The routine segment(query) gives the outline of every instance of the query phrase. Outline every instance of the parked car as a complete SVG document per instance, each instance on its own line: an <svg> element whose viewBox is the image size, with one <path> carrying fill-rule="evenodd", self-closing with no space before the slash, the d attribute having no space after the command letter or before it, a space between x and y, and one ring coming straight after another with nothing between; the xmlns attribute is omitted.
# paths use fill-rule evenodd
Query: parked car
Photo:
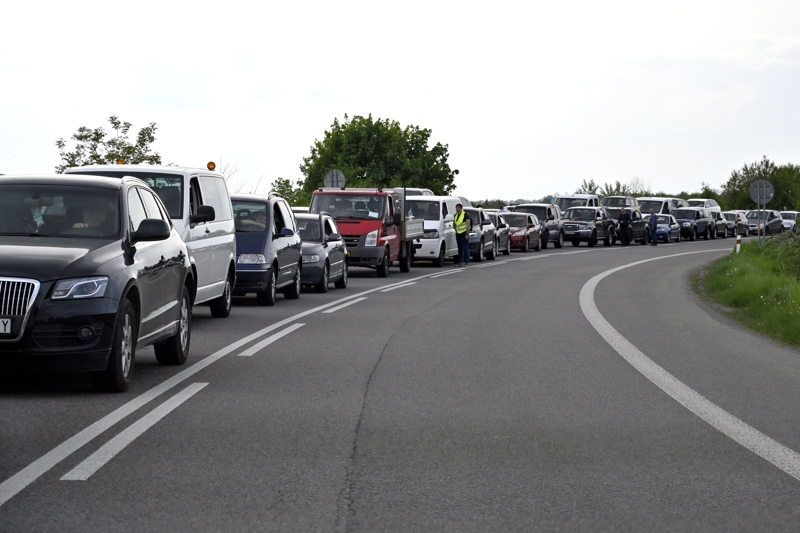
<svg viewBox="0 0 800 533"><path fill-rule="evenodd" d="M347 253L345 244L334 219L326 211L316 215L308 214L297 215L296 220L299 235L302 240L302 284L312 286L317 293L324 293L328 291L329 282L334 282L336 288L343 289L347 287L348 280Z"/></svg>
<svg viewBox="0 0 800 533"><path fill-rule="evenodd" d="M492 260L496 258L497 254L497 243L495 237L495 233L496 229L488 215L482 208L464 208L464 211L470 216L472 223L472 228L469 234L469 240L471 259L476 262L481 262L485 258Z"/></svg>
<svg viewBox="0 0 800 533"><path fill-rule="evenodd" d="M561 248L564 242L563 221L562 212L558 205L552 204L534 203L528 204L519 204L515 206L511 206L513 212L524 212L534 214L542 227L543 236L542 241L542 248L546 249L549 242L552 242L556 248Z"/></svg>
<svg viewBox="0 0 800 533"><path fill-rule="evenodd" d="M573 207L566 210L564 214L564 228L565 238L571 241L573 246L577 246L582 242L587 242L589 247L595 246L598 241L602 240L605 246L611 246L616 239L615 221L609 217L605 209L601 207Z"/></svg>
<svg viewBox="0 0 800 533"><path fill-rule="evenodd" d="M125 176L137 177L147 183L156 193L166 207L173 225L187 245L194 278L197 285L193 305L209 303L212 316L223 318L229 316L232 302L232 290L236 281L236 240L230 200L224 177L211 170L193 168L152 165L92 165L67 169L64 174L78 174L121 178Z"/></svg>
<svg viewBox="0 0 800 533"><path fill-rule="evenodd" d="M797 218L800 212L796 211L783 211L780 213L783 220L784 231L797 231Z"/></svg>
<svg viewBox="0 0 800 533"><path fill-rule="evenodd" d="M0 364L31 369L88 372L96 388L111 391L126 391L132 380L137 348L153 345L158 363L168 365L182 365L188 357L191 337L191 306L196 287L187 246L170 220L166 207L143 181L130 177L114 180L76 175L6 176L0 178L0 315Z"/></svg>
<svg viewBox="0 0 800 533"><path fill-rule="evenodd" d="M629 210L634 210L639 208L639 203L636 198L629 196L605 196L601 202L601 205L608 209L609 208L618 208L624 207Z"/></svg>
<svg viewBox="0 0 800 533"><path fill-rule="evenodd" d="M237 283L233 292L237 296L255 293L260 305L271 306L275 304L277 293L280 289L287 299L296 299L300 297L302 272L301 247L301 239L297 232L295 217L285 200L277 194L272 193L268 195L238 194L231 196L233 207L238 255L236 265Z"/></svg>
<svg viewBox="0 0 800 533"><path fill-rule="evenodd" d="M752 210L746 213L746 217L750 234L757 235L761 234L768 235L777 234L783 232L784 228L783 223L783 219L779 211L771 210Z"/></svg>
<svg viewBox="0 0 800 533"><path fill-rule="evenodd" d="M688 203L684 199L672 197L640 197L638 200L641 212L647 216L652 208L656 214L669 214L676 209L683 207L688 207Z"/></svg>
<svg viewBox="0 0 800 533"><path fill-rule="evenodd" d="M712 218L714 219L715 227L714 231L711 236L711 238L715 238L718 236L722 238L727 238L728 234L728 225L727 220L723 214L719 211L711 211Z"/></svg>
<svg viewBox="0 0 800 533"><path fill-rule="evenodd" d="M531 249L537 251L541 250L543 242L542 228L536 216L530 213L520 212L513 212L506 215L506 219L510 227L511 243L511 248L523 252L527 252Z"/></svg>
<svg viewBox="0 0 800 533"><path fill-rule="evenodd" d="M411 219L422 220L424 225L424 234L414 240L414 261L432 261L435 267L442 267L447 258L455 257L458 253L454 223L455 207L460 201L454 197L424 196L416 196L406 199L406 216Z"/></svg>
<svg viewBox="0 0 800 533"><path fill-rule="evenodd" d="M652 239L648 216L643 216L639 209L630 210L631 222L628 228L628 243L638 242L642 244L648 244ZM622 243L622 230L618 220L621 213L621 207L619 208L606 208L605 210L609 217L614 221L615 227L615 234L614 238L619 239ZM612 244L615 242L612 239Z"/></svg>
<svg viewBox="0 0 800 533"><path fill-rule="evenodd" d="M726 234L733 237L740 236L746 236L748 232L748 227L745 216L745 213L741 211L726 211L721 213L726 220Z"/></svg>
<svg viewBox="0 0 800 533"><path fill-rule="evenodd" d="M569 207L600 207L600 202L599 197L595 194L573 194L571 195L565 195L559 196L554 200L554 204L558 206L561 212L564 213Z"/></svg>
<svg viewBox="0 0 800 533"><path fill-rule="evenodd" d="M702 235L707 240L709 239L716 226L709 210L704 208L688 207L675 210L672 214L681 226L681 238L693 241Z"/></svg>
<svg viewBox="0 0 800 533"><path fill-rule="evenodd" d="M504 255L509 255L511 250L511 232L509 224L506 217L511 212L501 212L490 212L488 213L491 220L496 229L495 232L495 236L497 243L497 249L502 251Z"/></svg>
<svg viewBox="0 0 800 533"><path fill-rule="evenodd" d="M705 208L712 212L715 211L722 212L721 208L716 200L710 199L695 198L687 200L687 202L689 207L696 207Z"/></svg>
<svg viewBox="0 0 800 533"><path fill-rule="evenodd" d="M667 243L671 242L673 240L676 242L680 242L680 226L674 216L661 214L657 217L657 227L655 237L658 240L662 240Z"/></svg>

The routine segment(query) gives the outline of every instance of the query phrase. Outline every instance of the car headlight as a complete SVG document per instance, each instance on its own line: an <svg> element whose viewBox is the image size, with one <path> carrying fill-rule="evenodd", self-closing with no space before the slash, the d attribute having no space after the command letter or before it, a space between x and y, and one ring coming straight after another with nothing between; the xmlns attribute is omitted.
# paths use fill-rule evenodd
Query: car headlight
<svg viewBox="0 0 800 533"><path fill-rule="evenodd" d="M433 231L428 231L423 233L423 238L428 239L437 239L439 236L439 232L436 230L431 230Z"/></svg>
<svg viewBox="0 0 800 533"><path fill-rule="evenodd" d="M240 264L266 264L266 259L263 254L239 254L237 262Z"/></svg>
<svg viewBox="0 0 800 533"><path fill-rule="evenodd" d="M684 227L691 227L691 223L687 222L685 222L681 225Z"/></svg>
<svg viewBox="0 0 800 533"><path fill-rule="evenodd" d="M521 230L514 232L512 236L518 237L520 236L524 236L525 234L525 230Z"/></svg>
<svg viewBox="0 0 800 533"><path fill-rule="evenodd" d="M584 230L588 229L588 225L586 224L580 224L579 227L579 229Z"/></svg>
<svg viewBox="0 0 800 533"><path fill-rule="evenodd" d="M475 232L470 232L469 235L470 238L474 238L477 237L477 233Z"/></svg>
<svg viewBox="0 0 800 533"><path fill-rule="evenodd" d="M378 236L378 230L373 230L375 231L372 231L367 234L365 242L365 246L377 246Z"/></svg>
<svg viewBox="0 0 800 533"><path fill-rule="evenodd" d="M104 296L108 283L108 276L99 276L101 277L78 278L74 279L60 280L56 284L51 297L52 300L68 299L99 298Z"/></svg>
<svg viewBox="0 0 800 533"><path fill-rule="evenodd" d="M302 259L304 263L316 263L320 261L320 255L312 254L314 255L304 255L306 254L302 255Z"/></svg>

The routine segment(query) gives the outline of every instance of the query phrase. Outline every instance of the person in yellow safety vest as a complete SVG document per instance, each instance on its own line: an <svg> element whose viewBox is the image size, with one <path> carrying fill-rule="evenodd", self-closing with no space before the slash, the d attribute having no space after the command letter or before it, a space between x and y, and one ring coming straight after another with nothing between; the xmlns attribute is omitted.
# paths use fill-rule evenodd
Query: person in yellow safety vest
<svg viewBox="0 0 800 533"><path fill-rule="evenodd" d="M463 209L462 203L456 204L456 213L454 217L454 225L456 232L456 239L458 247L458 254L455 267L466 267L469 263L470 257L469 238L469 234L471 230L471 217Z"/></svg>

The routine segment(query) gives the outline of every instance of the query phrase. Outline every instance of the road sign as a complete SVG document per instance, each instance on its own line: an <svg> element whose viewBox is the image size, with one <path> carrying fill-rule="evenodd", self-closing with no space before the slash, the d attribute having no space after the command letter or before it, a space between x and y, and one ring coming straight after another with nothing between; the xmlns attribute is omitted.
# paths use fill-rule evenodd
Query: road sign
<svg viewBox="0 0 800 533"><path fill-rule="evenodd" d="M758 204L765 204L771 201L774 196L774 188L770 182L766 180L757 180L751 184L749 191L751 199Z"/></svg>
<svg viewBox="0 0 800 533"><path fill-rule="evenodd" d="M340 171L334 169L327 172L323 179L323 183L324 187L333 188L345 188L345 178L344 174Z"/></svg>

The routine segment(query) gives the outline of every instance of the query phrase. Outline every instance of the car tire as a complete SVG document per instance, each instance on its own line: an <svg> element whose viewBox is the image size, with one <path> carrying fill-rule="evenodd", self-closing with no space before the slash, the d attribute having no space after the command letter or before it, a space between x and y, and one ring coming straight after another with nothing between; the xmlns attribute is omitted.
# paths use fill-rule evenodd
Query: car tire
<svg viewBox="0 0 800 533"><path fill-rule="evenodd" d="M269 272L269 277L267 283L267 289L258 293L257 294L257 303L262 306L274 306L277 298L276 281L276 271L274 265Z"/></svg>
<svg viewBox="0 0 800 533"><path fill-rule="evenodd" d="M315 292L320 293L328 293L329 277L329 266L326 261L320 281L314 285Z"/></svg>
<svg viewBox="0 0 800 533"><path fill-rule="evenodd" d="M383 258L381 262L377 268L377 276L380 278L384 278L388 277L389 271L389 252L388 247L385 251Z"/></svg>
<svg viewBox="0 0 800 533"><path fill-rule="evenodd" d="M511 251L510 235L508 235L507 238L507 243L505 249L503 250L503 254L506 255L510 255Z"/></svg>
<svg viewBox="0 0 800 533"><path fill-rule="evenodd" d="M120 306L107 368L90 374L92 383L95 389L107 392L122 392L128 389L131 383L135 362L135 356L136 342L138 338L136 313L132 304L127 297Z"/></svg>
<svg viewBox="0 0 800 533"><path fill-rule="evenodd" d="M527 253L529 250L529 241L527 237L526 238L524 241L524 244L521 250L522 253Z"/></svg>
<svg viewBox="0 0 800 533"><path fill-rule="evenodd" d="M710 228L707 227L706 231L705 231L703 236L704 238L704 240L708 241L710 237Z"/></svg>
<svg viewBox="0 0 800 533"><path fill-rule="evenodd" d="M710 238L713 240L715 240L717 236L716 226L712 228L710 228Z"/></svg>
<svg viewBox="0 0 800 533"><path fill-rule="evenodd" d="M154 345L154 350L156 358L159 364L164 365L180 365L184 364L189 354L189 350L191 339L191 302L188 289L184 286L182 291L178 329L175 335L158 344Z"/></svg>
<svg viewBox="0 0 800 533"><path fill-rule="evenodd" d="M211 301L210 306L211 315L216 318L227 318L230 314L232 306L232 300L233 276L229 271L224 287L223 294L219 297Z"/></svg>
<svg viewBox="0 0 800 533"><path fill-rule="evenodd" d="M604 240L604 246L606 247L610 247L613 243L612 237L613 233L614 232L609 232L606 236Z"/></svg>
<svg viewBox="0 0 800 533"><path fill-rule="evenodd" d="M438 268L442 268L444 266L445 258L445 247L443 242L440 248L439 253L437 257L433 262L433 266Z"/></svg>
<svg viewBox="0 0 800 533"><path fill-rule="evenodd" d="M481 240L479 244L478 251L474 258L475 263L476 262L482 262L484 259L484 253L483 251L485 246L483 240Z"/></svg>
<svg viewBox="0 0 800 533"><path fill-rule="evenodd" d="M542 250L542 245L543 241L541 233L538 239L535 248L534 246L534 251L538 251L537 252Z"/></svg>
<svg viewBox="0 0 800 533"><path fill-rule="evenodd" d="M727 230L725 230L722 235L723 240L728 238L728 234Z"/></svg>
<svg viewBox="0 0 800 533"><path fill-rule="evenodd" d="M546 230L543 235L545 235L540 239L541 243L541 247L542 249L546 249L549 243L549 230ZM559 247L555 244L554 242L554 246Z"/></svg>
<svg viewBox="0 0 800 533"><path fill-rule="evenodd" d="M405 258L399 258L399 267L401 272L405 273L410 272L413 259L412 247L409 241L405 246Z"/></svg>
<svg viewBox="0 0 800 533"><path fill-rule="evenodd" d="M562 248L564 244L564 235L562 230L559 230L559 239L555 242L554 243L554 247L558 249ZM546 249L546 244L542 247Z"/></svg>
<svg viewBox="0 0 800 533"><path fill-rule="evenodd" d="M291 284L283 290L284 297L287 299L299 299L301 292L302 287L301 282L301 270L299 266L297 267L295 275Z"/></svg>
<svg viewBox="0 0 800 533"><path fill-rule="evenodd" d="M343 266L342 274L338 280L333 285L338 289L344 289L347 287L348 279L348 266L346 261Z"/></svg>
<svg viewBox="0 0 800 533"><path fill-rule="evenodd" d="M594 247L597 243L597 237L596 230L591 233L591 234L587 243L588 247Z"/></svg>
<svg viewBox="0 0 800 533"><path fill-rule="evenodd" d="M694 241L698 239L698 235L696 227L694 227L692 231L692 233L689 238L691 240L689 241Z"/></svg>
<svg viewBox="0 0 800 533"><path fill-rule="evenodd" d="M493 240L492 249L487 253L486 257L490 260L494 260L497 256L497 250L498 246L496 240Z"/></svg>

